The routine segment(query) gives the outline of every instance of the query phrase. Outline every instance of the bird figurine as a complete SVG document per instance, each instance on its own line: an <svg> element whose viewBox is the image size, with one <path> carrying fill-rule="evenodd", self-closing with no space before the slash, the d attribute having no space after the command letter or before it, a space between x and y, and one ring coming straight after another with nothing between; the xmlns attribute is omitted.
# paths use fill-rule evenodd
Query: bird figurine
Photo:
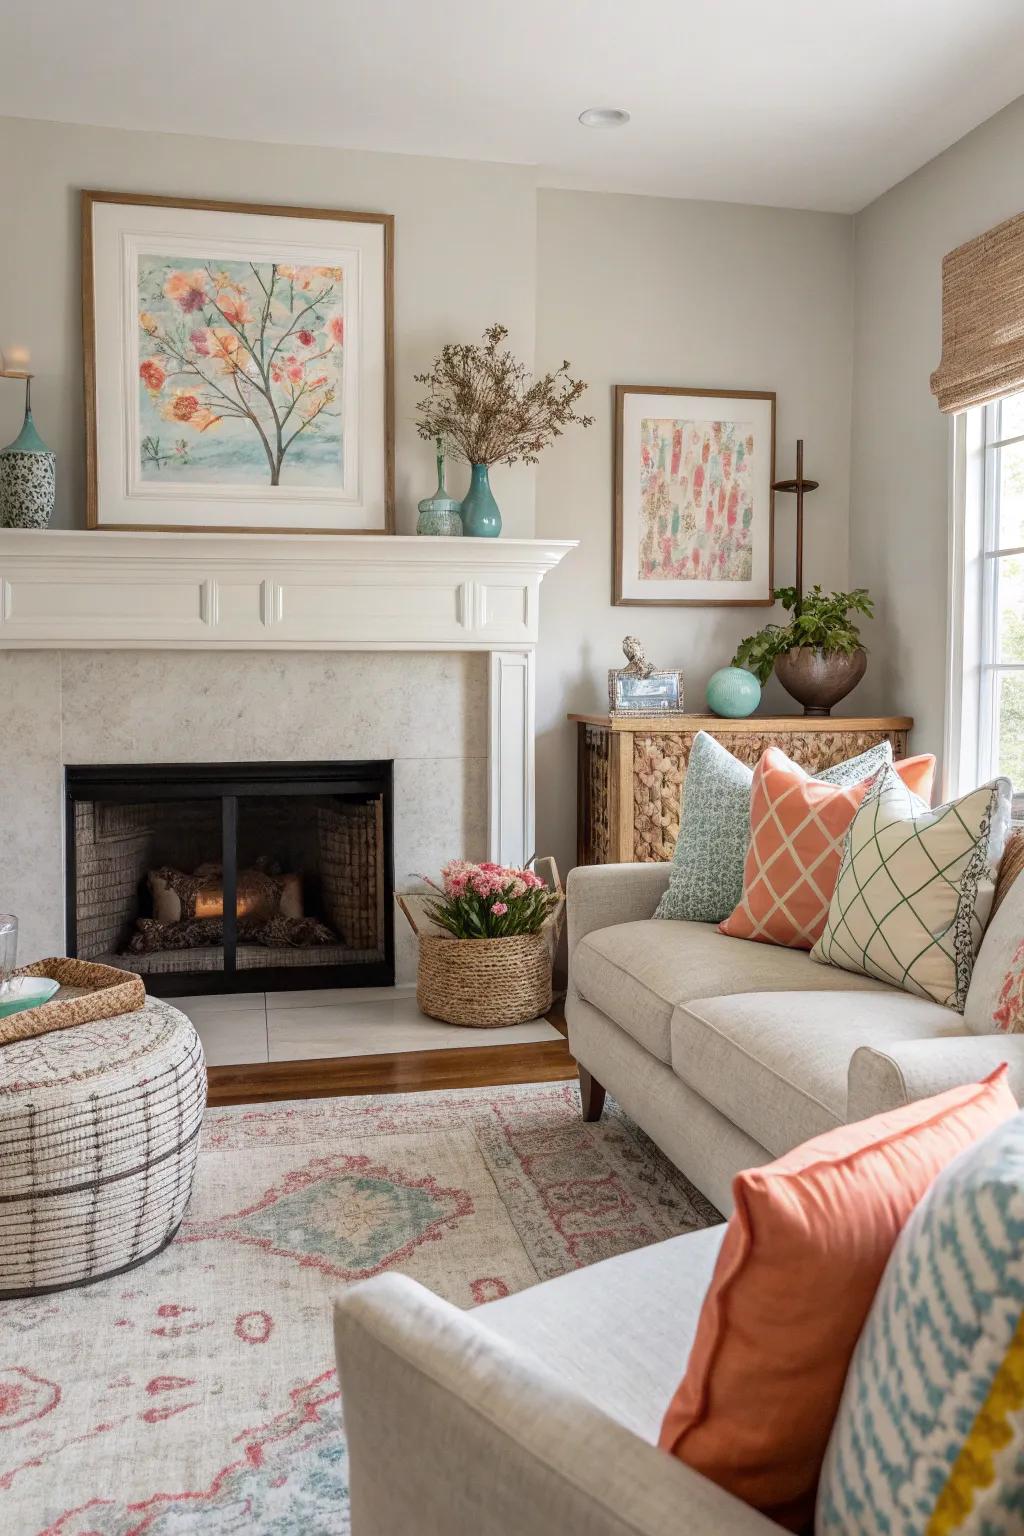
<svg viewBox="0 0 1024 1536"><path fill-rule="evenodd" d="M635 678L649 678L655 670L653 664L648 661L644 647L640 640L632 636L626 636L621 644L628 663L627 667L622 670L620 674Z"/></svg>

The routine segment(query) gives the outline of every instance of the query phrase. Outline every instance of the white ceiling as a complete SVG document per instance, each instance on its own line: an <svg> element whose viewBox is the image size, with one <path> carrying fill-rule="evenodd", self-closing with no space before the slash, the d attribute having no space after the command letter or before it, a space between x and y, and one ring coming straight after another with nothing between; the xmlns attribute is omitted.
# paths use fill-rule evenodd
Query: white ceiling
<svg viewBox="0 0 1024 1536"><path fill-rule="evenodd" d="M261 141L339 146L537 165L541 183L844 211L857 210L1024 91L1024 4L1019 0L510 0L192 0L0 0L0 111L9 115ZM584 130L576 115L590 106L624 107L633 117L624 130Z"/></svg>

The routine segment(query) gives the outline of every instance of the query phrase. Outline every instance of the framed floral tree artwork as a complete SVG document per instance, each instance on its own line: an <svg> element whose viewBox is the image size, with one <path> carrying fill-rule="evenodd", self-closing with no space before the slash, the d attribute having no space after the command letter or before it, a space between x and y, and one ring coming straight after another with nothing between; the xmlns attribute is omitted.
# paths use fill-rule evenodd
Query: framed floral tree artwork
<svg viewBox="0 0 1024 1536"><path fill-rule="evenodd" d="M775 415L775 392L748 392L649 386L615 386L613 601L616 605L771 604L773 580L773 502Z"/></svg>
<svg viewBox="0 0 1024 1536"><path fill-rule="evenodd" d="M84 192L83 199L83 295L88 477L87 522L93 528L268 532L393 532L394 519L393 418L393 217L386 215Z"/></svg>

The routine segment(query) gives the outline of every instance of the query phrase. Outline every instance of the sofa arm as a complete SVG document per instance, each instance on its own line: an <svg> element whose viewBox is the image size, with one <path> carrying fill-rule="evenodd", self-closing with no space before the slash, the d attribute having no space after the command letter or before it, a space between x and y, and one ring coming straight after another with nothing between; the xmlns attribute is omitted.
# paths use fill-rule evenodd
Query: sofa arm
<svg viewBox="0 0 1024 1536"><path fill-rule="evenodd" d="M1005 1061L1009 1066L1009 1084L1018 1102L1024 1103L1024 1034L967 1034L901 1042L880 1048L862 1046L853 1053L848 1072L848 1095L847 1118L851 1122L984 1078Z"/></svg>
<svg viewBox="0 0 1024 1536"><path fill-rule="evenodd" d="M446 1536L463 1532L481 1536L707 1536L780 1536L775 1524L604 1414L529 1352L515 1348L472 1315L459 1311L405 1276L390 1273L361 1283L335 1305L335 1337L349 1455L352 1526L355 1536Z"/></svg>
<svg viewBox="0 0 1024 1536"><path fill-rule="evenodd" d="M570 871L567 880L567 920L569 961L578 942L589 932L623 923L651 918L668 885L671 868L669 863L637 864L636 863L579 866Z"/></svg>

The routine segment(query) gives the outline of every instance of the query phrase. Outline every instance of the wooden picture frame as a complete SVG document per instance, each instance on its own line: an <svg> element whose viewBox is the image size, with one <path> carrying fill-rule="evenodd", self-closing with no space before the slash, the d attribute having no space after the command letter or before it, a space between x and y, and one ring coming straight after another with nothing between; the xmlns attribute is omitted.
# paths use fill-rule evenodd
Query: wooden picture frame
<svg viewBox="0 0 1024 1536"><path fill-rule="evenodd" d="M81 194L82 292L88 528L140 531L390 534L395 532L394 287L394 218L391 214L85 190ZM160 285L171 264L195 269L175 271ZM144 303L147 292L155 297L152 314Z"/></svg>
<svg viewBox="0 0 1024 1536"><path fill-rule="evenodd" d="M615 385L614 394L612 602L617 606L772 606L774 575L775 392L643 385ZM714 506L704 492L704 469L709 462L717 463L718 493ZM695 494L682 470L684 458L697 457L701 484ZM727 415L731 401L750 403L744 416ZM654 493L667 503L661 513L643 505ZM655 519L667 518L669 527L658 540ZM661 460L669 453L669 474L653 460L653 449ZM723 452L710 452L726 435L722 428L731 429ZM687 550L695 563L683 576L682 571ZM644 477L656 478L660 470L663 477L654 489ZM654 550L661 550L662 570L655 567ZM666 479L680 491L674 503ZM697 513L708 518L703 530L696 524ZM682 412L683 401L696 402L691 412ZM706 400L709 416L694 414ZM636 465L636 478L626 481L630 465ZM633 551L631 569L627 569L627 551ZM736 428L749 427L739 438ZM670 442L664 428L673 428Z"/></svg>

